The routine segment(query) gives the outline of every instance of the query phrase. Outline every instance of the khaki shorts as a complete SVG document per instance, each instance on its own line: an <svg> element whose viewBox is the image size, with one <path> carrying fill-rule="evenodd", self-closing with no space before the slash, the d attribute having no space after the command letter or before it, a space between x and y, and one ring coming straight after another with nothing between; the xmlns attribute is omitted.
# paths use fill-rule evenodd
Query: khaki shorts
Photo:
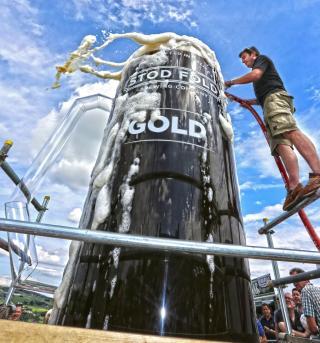
<svg viewBox="0 0 320 343"><path fill-rule="evenodd" d="M290 145L293 149L293 145L290 140L283 137L283 133L294 130L298 129L296 122L293 116L295 109L293 103L293 97L289 95L286 91L280 90L270 94L265 98L263 106L264 120L266 125L268 137L269 137L270 143L271 154L274 155L276 154L276 149L279 144Z"/></svg>

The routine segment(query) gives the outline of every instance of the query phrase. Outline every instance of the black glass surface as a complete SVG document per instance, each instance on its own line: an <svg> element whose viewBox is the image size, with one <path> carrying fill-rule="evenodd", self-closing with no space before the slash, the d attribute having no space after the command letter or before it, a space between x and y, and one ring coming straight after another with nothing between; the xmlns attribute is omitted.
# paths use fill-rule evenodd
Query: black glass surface
<svg viewBox="0 0 320 343"><path fill-rule="evenodd" d="M223 113L218 84L218 73L207 64L203 58L185 51L170 50L166 65L139 69L139 59L127 69L118 96L126 94L130 97L140 92L162 94L159 109L162 119L148 126L153 108L148 109L146 120L131 127L142 130L137 134L127 134L114 170L115 175L111 184L112 203L110 216L97 229L118 232L123 214L123 206L121 202L121 187L135 158L139 158L139 172L131 178L130 185L134 191L130 214L130 234L198 241L212 240L216 243L245 244L232 146L223 135L219 122L219 113ZM163 253L135 249L121 248L118 261L113 247L83 243L66 304L59 313L57 324L151 334L223 340L238 342L257 342L255 319L250 286L250 277L247 260L230 257L214 257L210 265L206 256L185 254ZM84 214L90 227L95 205L85 207ZM165 123L169 123L168 128L159 133L156 128L164 127ZM119 122L123 120L124 113L120 113ZM94 193L90 187L88 197Z"/></svg>

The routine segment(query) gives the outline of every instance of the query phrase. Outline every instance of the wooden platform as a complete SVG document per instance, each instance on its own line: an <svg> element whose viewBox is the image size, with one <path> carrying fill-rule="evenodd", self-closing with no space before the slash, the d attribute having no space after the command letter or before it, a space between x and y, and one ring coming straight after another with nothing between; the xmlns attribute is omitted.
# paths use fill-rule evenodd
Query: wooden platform
<svg viewBox="0 0 320 343"><path fill-rule="evenodd" d="M0 320L0 332L1 342L12 343L23 343L30 342L34 343L39 342L57 343L74 342L81 343L88 342L92 343L101 342L124 343L197 343L220 342L218 341L212 341L164 337L145 335L114 332L98 330L85 329L48 325L6 320Z"/></svg>

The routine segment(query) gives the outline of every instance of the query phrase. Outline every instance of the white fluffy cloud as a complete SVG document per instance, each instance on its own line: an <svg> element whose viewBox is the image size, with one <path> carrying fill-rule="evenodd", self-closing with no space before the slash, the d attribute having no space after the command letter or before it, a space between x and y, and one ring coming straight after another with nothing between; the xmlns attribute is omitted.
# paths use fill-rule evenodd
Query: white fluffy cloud
<svg viewBox="0 0 320 343"><path fill-rule="evenodd" d="M261 212L252 214L248 214L243 217L244 223L246 223L258 221L262 221L263 218L273 218L277 216L283 212L282 208L282 204L274 204L276 205L266 206Z"/></svg>
<svg viewBox="0 0 320 343"><path fill-rule="evenodd" d="M59 253L59 252L52 251L48 251L45 247L41 245L37 245L36 248L37 248L37 252L38 258L40 262L44 262L54 264L60 264L61 262L61 257Z"/></svg>
<svg viewBox="0 0 320 343"><path fill-rule="evenodd" d="M282 184L260 184L249 181L247 181L245 182L239 186L241 191L246 190L256 190L271 189L278 188L282 188L285 186Z"/></svg>
<svg viewBox="0 0 320 343"><path fill-rule="evenodd" d="M137 28L141 26L145 20L155 24L170 21L180 23L190 27L197 27L197 22L193 14L193 9L196 3L192 0L168 0L164 1L148 0L123 0L117 1L107 0L103 2L99 2L92 0L80 1L72 0L72 6L66 6L68 12L74 15L77 20L83 20L89 16L92 20L103 24L109 26L120 28Z"/></svg>
<svg viewBox="0 0 320 343"><path fill-rule="evenodd" d="M46 38L43 34L43 28L41 22L39 11L32 1L26 0L16 0L14 1L4 0L0 2L1 22L0 49L0 71L2 76L0 83L0 101L1 105L0 114L0 121L7 129L3 137L0 130L0 136L4 138L10 138L16 143L9 155L13 157L27 164L29 163L29 151L28 147L29 137L33 121L40 117L43 112L47 110L48 106L54 95L47 92L46 89L50 84L50 78L55 74L54 66L58 60L58 54L49 50Z"/></svg>
<svg viewBox="0 0 320 343"><path fill-rule="evenodd" d="M70 221L78 224L80 220L82 213L82 209L80 208L75 208L69 213L68 217L68 221L69 219Z"/></svg>
<svg viewBox="0 0 320 343"><path fill-rule="evenodd" d="M9 286L11 282L11 278L8 276L0 276L0 286L4 286L7 287Z"/></svg>
<svg viewBox="0 0 320 343"><path fill-rule="evenodd" d="M35 77L39 76L43 77L48 72L48 68L52 66L55 56L46 49L45 43L42 39L42 26L39 21L37 8L32 5L30 0L15 0L17 1L2 0L0 6L0 10L2 15L1 20L0 55L2 59L8 63L9 71L14 74L21 73Z"/></svg>
<svg viewBox="0 0 320 343"><path fill-rule="evenodd" d="M56 269L56 268L41 266L37 266L36 271L41 274L46 276L53 277L61 277L62 275L62 273L61 268Z"/></svg>
<svg viewBox="0 0 320 343"><path fill-rule="evenodd" d="M315 251L317 250L307 232L298 215L295 215L284 222L278 225L273 229L276 232L272 235L275 248L285 249L302 250ZM261 220L266 217L272 220L282 212L282 204L274 204L276 205L264 207L260 213L248 214L244 217L247 244L251 246L256 246L267 247L267 240L265 235L260 235L257 230L265 224ZM252 278L257 277L267 273L273 274L271 261L263 260L256 260L250 259L250 267ZM280 274L283 277L288 275L290 269L297 266L306 270L310 270L315 269L315 265L311 264L304 264L297 262L279 262ZM318 212L315 205L315 208L307 211L313 213ZM316 232L320 233L320 227L315 227ZM310 216L310 218L313 224L317 222Z"/></svg>
<svg viewBox="0 0 320 343"><path fill-rule="evenodd" d="M93 167L93 163L88 163L84 160L80 161L75 159L71 160L63 159L54 166L50 176L54 181L54 182L67 185L72 189L76 190L80 188L87 188L89 183L89 179L90 173Z"/></svg>
<svg viewBox="0 0 320 343"><path fill-rule="evenodd" d="M0 137L7 137L9 134L8 129L5 124L0 122Z"/></svg>
<svg viewBox="0 0 320 343"><path fill-rule="evenodd" d="M252 135L246 139L239 141L235 147L235 151L237 160L237 165L239 169L241 168L246 169L255 167L261 177L271 177L277 179L281 178L281 176L270 153L270 150L263 136L260 132L252 132Z"/></svg>

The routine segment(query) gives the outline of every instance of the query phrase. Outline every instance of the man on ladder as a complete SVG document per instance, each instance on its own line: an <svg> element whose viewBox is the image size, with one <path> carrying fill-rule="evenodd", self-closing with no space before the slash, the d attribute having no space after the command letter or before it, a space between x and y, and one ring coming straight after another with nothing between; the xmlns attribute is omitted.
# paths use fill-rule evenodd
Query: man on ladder
<svg viewBox="0 0 320 343"><path fill-rule="evenodd" d="M239 55L242 61L248 68L252 68L252 71L240 77L225 82L225 87L227 88L237 84L242 84L253 83L254 91L257 98L246 101L251 105L261 105L263 109L264 118L270 142L271 154L273 155L278 154L282 160L289 176L288 193L284 203L283 208L286 212L291 209L304 198L314 193L320 186L320 161L315 146L307 136L299 129L293 116L295 109L293 105L293 97L286 92L284 85L271 59L264 55L260 55L259 51L254 47L243 49ZM312 171L309 175L309 180L305 187L299 181L299 167L297 157L292 147L295 147L308 164Z"/></svg>

